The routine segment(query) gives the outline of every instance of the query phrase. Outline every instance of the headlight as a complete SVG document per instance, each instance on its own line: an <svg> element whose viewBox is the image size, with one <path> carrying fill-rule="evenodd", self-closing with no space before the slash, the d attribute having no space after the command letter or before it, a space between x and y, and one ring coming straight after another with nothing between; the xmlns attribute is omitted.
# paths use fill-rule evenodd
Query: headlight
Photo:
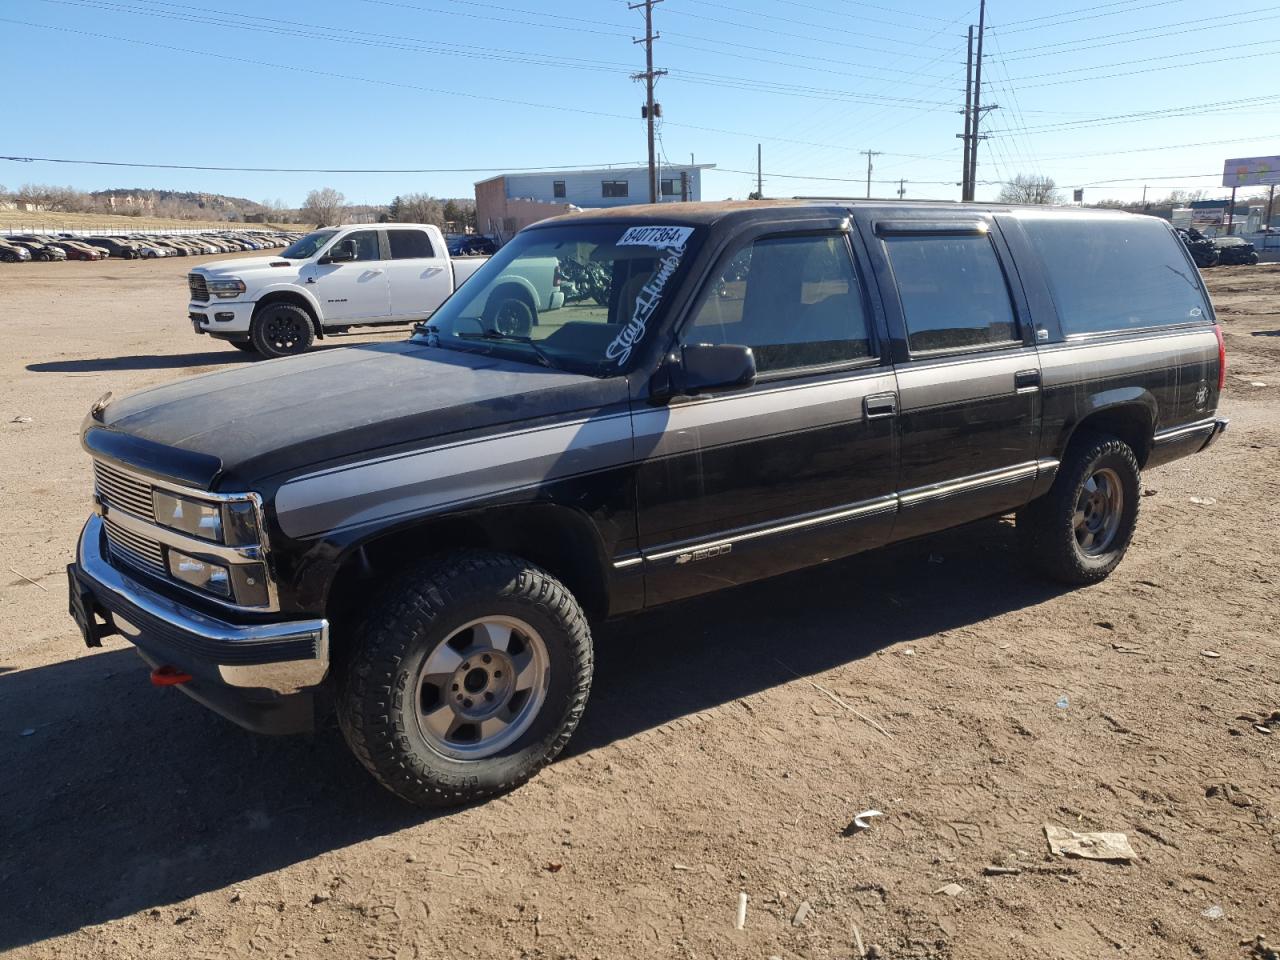
<svg viewBox="0 0 1280 960"><path fill-rule="evenodd" d="M219 543L224 543L222 513L219 505L182 497L156 489L153 493L153 504L157 522L166 527L206 540Z"/></svg>
<svg viewBox="0 0 1280 960"><path fill-rule="evenodd" d="M168 552L168 562L171 575L178 580L205 591L226 597L231 597L231 588L229 570L225 567L207 562L171 549Z"/></svg>
<svg viewBox="0 0 1280 960"><path fill-rule="evenodd" d="M238 278L219 278L207 280L207 288L211 294L219 298L230 299L244 293L246 289L244 282Z"/></svg>

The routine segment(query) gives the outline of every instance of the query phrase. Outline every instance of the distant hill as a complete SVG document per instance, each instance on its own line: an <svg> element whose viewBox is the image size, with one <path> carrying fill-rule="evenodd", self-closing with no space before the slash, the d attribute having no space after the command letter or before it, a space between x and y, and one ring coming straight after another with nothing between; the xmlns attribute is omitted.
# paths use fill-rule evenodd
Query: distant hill
<svg viewBox="0 0 1280 960"><path fill-rule="evenodd" d="M177 218L197 218L210 220L243 219L247 215L268 213L266 206L262 203L243 198L210 193L139 188L117 188L90 193L96 208L106 212Z"/></svg>

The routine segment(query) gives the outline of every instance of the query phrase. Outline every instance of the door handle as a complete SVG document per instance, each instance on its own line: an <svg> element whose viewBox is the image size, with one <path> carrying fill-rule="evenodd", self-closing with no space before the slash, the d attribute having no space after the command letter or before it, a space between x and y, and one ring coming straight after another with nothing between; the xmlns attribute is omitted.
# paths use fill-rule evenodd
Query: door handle
<svg viewBox="0 0 1280 960"><path fill-rule="evenodd" d="M381 275L384 271L379 268L372 268L367 272L372 276Z"/></svg>
<svg viewBox="0 0 1280 960"><path fill-rule="evenodd" d="M1015 388L1018 392L1038 390L1041 385L1041 373L1039 369L1029 369L1015 372L1014 376Z"/></svg>
<svg viewBox="0 0 1280 960"><path fill-rule="evenodd" d="M895 416L897 409L897 395L892 393L868 396L864 398L864 414L867 420Z"/></svg>

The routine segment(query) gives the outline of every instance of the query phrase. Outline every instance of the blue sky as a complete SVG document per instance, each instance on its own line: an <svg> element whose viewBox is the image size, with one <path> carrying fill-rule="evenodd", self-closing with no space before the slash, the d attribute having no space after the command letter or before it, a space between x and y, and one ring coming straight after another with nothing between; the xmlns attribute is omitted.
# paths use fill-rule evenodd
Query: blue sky
<svg viewBox="0 0 1280 960"><path fill-rule="evenodd" d="M505 169L639 162L645 157L641 86L628 77L643 66L642 17L622 0L327 0L288 4L218 0L0 0L0 56L11 84L0 134L0 153L26 156L238 167ZM662 153L670 160L718 164L704 179L704 198L740 197L753 188L756 142L763 144L766 195L863 194L867 150L876 150L873 194L890 195L904 177L907 197L958 197L965 27L977 19L977 4L962 0L665 0L655 7L656 65L671 71L659 84ZM1280 154L1280 8L1265 0L1218 6L1198 0L990 0L984 100L1000 106L984 122L993 135L981 148L979 180L999 181L1019 173L1051 175L1063 189L1084 185L1087 199L1141 197L1144 180L1155 197L1176 189L1215 188L1225 157ZM84 189L136 186L205 191L297 204L312 187L334 186L355 203L384 202L399 192L468 197L485 172L296 174L153 170L0 161L0 184L61 183ZM980 200L1000 188L979 186Z"/></svg>

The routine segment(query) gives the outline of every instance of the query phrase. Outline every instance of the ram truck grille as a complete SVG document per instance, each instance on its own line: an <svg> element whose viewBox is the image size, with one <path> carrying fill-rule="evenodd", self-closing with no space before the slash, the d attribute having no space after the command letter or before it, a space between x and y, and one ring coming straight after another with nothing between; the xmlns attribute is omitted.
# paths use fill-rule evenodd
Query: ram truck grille
<svg viewBox="0 0 1280 960"><path fill-rule="evenodd" d="M202 275L195 273L190 273L187 278L190 292L190 298L194 301L207 302L210 298L207 286L206 278Z"/></svg>

